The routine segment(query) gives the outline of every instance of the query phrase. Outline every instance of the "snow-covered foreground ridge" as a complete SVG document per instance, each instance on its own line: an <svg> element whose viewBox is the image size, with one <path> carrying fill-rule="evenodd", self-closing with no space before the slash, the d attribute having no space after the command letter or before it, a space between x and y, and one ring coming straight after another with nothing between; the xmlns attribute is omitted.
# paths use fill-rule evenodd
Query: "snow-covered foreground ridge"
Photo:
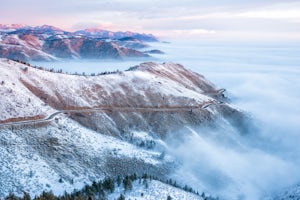
<svg viewBox="0 0 300 200"><path fill-rule="evenodd" d="M213 103L210 107L197 107L206 102L219 102L224 100L216 87L202 76L186 69L182 65L170 63L166 64L144 63L125 72L98 76L77 76L50 72L37 69L6 59L0 59L0 66L0 119L0 123L44 118L60 110L73 110L77 111L63 114L56 115L56 120L45 123L16 126L0 127L0 197L10 192L20 193L25 190L35 195L43 190L52 190L56 193L61 193L65 190L69 191L91 181L101 179L107 175L130 174L135 173L140 174L145 172L162 177L167 177L177 165L176 159L163 153L166 143L163 139L184 127L195 127L211 125L217 126L220 120L233 125L240 131L246 131L243 125L247 122L244 114L225 103ZM93 112L86 109L104 107L110 108ZM167 108L176 108L167 113ZM116 107L129 109L112 109Z"/></svg>

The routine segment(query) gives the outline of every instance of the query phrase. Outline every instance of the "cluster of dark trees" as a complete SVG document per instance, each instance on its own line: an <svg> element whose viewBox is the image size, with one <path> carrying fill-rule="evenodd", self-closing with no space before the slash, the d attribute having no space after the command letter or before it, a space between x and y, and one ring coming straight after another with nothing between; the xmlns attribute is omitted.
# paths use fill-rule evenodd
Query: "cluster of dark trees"
<svg viewBox="0 0 300 200"><path fill-rule="evenodd" d="M144 148L148 149L152 149L156 146L156 142L153 140L144 140L137 138L134 137L133 134L129 134L131 135L127 136L128 140L130 143L138 146Z"/></svg>
<svg viewBox="0 0 300 200"><path fill-rule="evenodd" d="M134 66L132 67L131 67L124 71L135 71L138 67L139 66Z"/></svg>
<svg viewBox="0 0 300 200"><path fill-rule="evenodd" d="M112 71L108 71L100 72L96 74L97 73L92 73L88 75L84 72L80 73L74 72L76 73L63 72L63 70L61 69L56 70L53 68L48 69L43 67L37 66L32 66L31 64L21 60L12 60L14 61L28 66L33 68L45 71L47 71L55 73L61 73L73 75L82 76L97 76L104 75L115 74L119 74L122 72L118 70ZM24 71L26 71L28 70L27 66L25 69L24 67Z"/></svg>
<svg viewBox="0 0 300 200"><path fill-rule="evenodd" d="M161 180L157 177L146 174L140 176L134 175L130 175L123 177L124 176L119 176L112 178L113 177L108 177L103 180L96 182L95 180L91 185L87 185L80 190L75 190L71 193L66 193L60 196L56 196L50 191L45 191L41 194L32 198L30 196L27 192L24 192L23 197L19 197L12 193L7 196L4 200L106 200L108 195L114 192L116 186L119 187L122 185L125 191L128 191L133 189L132 183L135 181L139 181L139 184L143 184L146 189L148 188L149 181L153 180L157 180L173 186L195 194L201 196L205 200L218 200L211 197L206 197L204 193L200 194L187 185L183 187L178 184L174 180L170 179L166 181ZM125 200L124 194L120 194L117 200ZM168 194L167 200L172 200L172 194ZM145 194L141 193L141 197Z"/></svg>
<svg viewBox="0 0 300 200"><path fill-rule="evenodd" d="M30 64L24 61L16 59L11 59L14 61L28 66L32 66Z"/></svg>

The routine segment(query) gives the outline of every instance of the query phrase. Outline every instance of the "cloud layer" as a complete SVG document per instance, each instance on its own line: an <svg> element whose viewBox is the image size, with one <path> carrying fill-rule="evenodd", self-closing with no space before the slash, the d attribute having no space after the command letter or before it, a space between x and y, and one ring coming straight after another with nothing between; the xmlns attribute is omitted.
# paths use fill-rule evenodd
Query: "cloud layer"
<svg viewBox="0 0 300 200"><path fill-rule="evenodd" d="M163 50L166 54L158 55L159 59L149 58L157 62L172 62L179 63L203 75L221 88L226 88L233 105L249 114L258 128L246 135L241 135L223 121L220 121L222 129L201 129L193 130L185 127L181 132L185 136L185 140L169 146L169 153L174 155L183 166L173 175L176 179L184 182L200 191L204 190L212 194L216 194L229 199L251 200L274 194L295 184L300 184L300 175L299 171L300 161L300 133L300 92L300 44L294 43L278 42L274 43L264 42L223 42L208 40L193 41L189 40L181 41L176 40L169 44L163 43L151 44L153 49ZM133 60L121 62L106 62L56 63L58 64L48 63L48 67L57 66L65 71L90 73L119 69L124 70L139 63L143 60Z"/></svg>
<svg viewBox="0 0 300 200"><path fill-rule="evenodd" d="M299 132L300 128L300 93L296 92L300 90L300 71L298 54L300 47L294 44L238 43L234 44L230 43L194 42L192 43L175 43L173 48L164 50L171 53L172 57L165 56L164 60L175 60L204 75L210 80L227 89L228 93L232 100L232 104L251 115L257 127L253 132L247 135L241 135L224 122L220 122L223 128L217 129L181 130L188 138L179 146L171 146L169 151L179 159L183 166L175 175L176 179L190 180L186 183L205 189L209 192L219 195L228 199L261 199L266 196L273 195L278 192L300 182L299 166L300 162Z"/></svg>
<svg viewBox="0 0 300 200"><path fill-rule="evenodd" d="M68 0L54 1L46 1L30 0L26 1L10 0L3 0L1 3L1 11L0 16L3 23L22 23L32 25L50 24L69 29L84 28L92 25L117 30L129 30L151 32L155 33L164 37L200 37L204 35L210 35L212 31L216 33L214 37L225 39L235 39L238 35L241 39L245 34L247 38L258 39L262 36L266 39L290 39L299 38L300 8L300 2L296 0L288 0L283 3L279 0L248 1L248 2L237 0L221 0L207 1L197 0L180 1L176 0L170 1L161 1L155 0L151 1L141 0L143 1L131 0L127 1L113 0L108 1L88 0L82 0L74 1Z"/></svg>
<svg viewBox="0 0 300 200"><path fill-rule="evenodd" d="M207 41L174 41L170 44L158 43L151 47L163 50L167 54L159 55L159 62L177 62L203 75L221 88L226 88L232 104L252 116L256 129L247 135L241 135L233 128L221 120L222 129L201 129L193 130L185 127L179 135L185 135L185 140L169 146L169 153L174 155L183 166L173 175L176 179L184 182L198 190L219 195L228 199L243 199L252 200L273 194L300 182L299 168L300 164L300 148L299 144L300 116L300 65L300 46L293 43L280 43L244 42L240 43ZM95 72L118 69L124 70L141 62L140 61L105 62L57 63L58 68L63 67L64 71ZM54 63L48 63L50 68ZM170 140L174 141L170 135Z"/></svg>

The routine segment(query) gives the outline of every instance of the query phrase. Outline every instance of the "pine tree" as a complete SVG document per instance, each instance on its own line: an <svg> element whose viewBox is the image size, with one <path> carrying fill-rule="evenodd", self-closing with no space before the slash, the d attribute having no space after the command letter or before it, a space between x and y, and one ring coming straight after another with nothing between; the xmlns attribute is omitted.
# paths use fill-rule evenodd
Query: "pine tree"
<svg viewBox="0 0 300 200"><path fill-rule="evenodd" d="M18 198L17 195L16 197L14 193L10 193L5 199L6 200L18 200Z"/></svg>
<svg viewBox="0 0 300 200"><path fill-rule="evenodd" d="M143 179L143 185L144 185L147 190L149 186L148 183L147 179Z"/></svg>
<svg viewBox="0 0 300 200"><path fill-rule="evenodd" d="M125 196L122 194L121 193L117 200L125 200Z"/></svg>
<svg viewBox="0 0 300 200"><path fill-rule="evenodd" d="M31 200L31 198L29 194L30 193L24 192L23 196L23 200Z"/></svg>
<svg viewBox="0 0 300 200"><path fill-rule="evenodd" d="M103 189L100 189L99 194L100 195L98 195L100 200L103 199L107 199L104 197L106 197L105 193Z"/></svg>
<svg viewBox="0 0 300 200"><path fill-rule="evenodd" d="M149 176L145 173L146 174L143 174L142 178L147 179L148 177Z"/></svg>
<svg viewBox="0 0 300 200"><path fill-rule="evenodd" d="M132 188L132 183L131 179L127 176L126 176L123 181L125 191L126 190L131 190Z"/></svg>
<svg viewBox="0 0 300 200"><path fill-rule="evenodd" d="M40 197L42 199L51 200L55 200L55 196L52 191L48 192L46 192L44 191Z"/></svg>
<svg viewBox="0 0 300 200"><path fill-rule="evenodd" d="M188 186L186 184L183 189L183 190L188 191Z"/></svg>
<svg viewBox="0 0 300 200"><path fill-rule="evenodd" d="M116 182L117 181L118 188L120 186L122 181L120 175L118 175L117 178Z"/></svg>
<svg viewBox="0 0 300 200"><path fill-rule="evenodd" d="M114 192L115 186L114 185L114 181L110 178L106 178L103 182L103 187L105 190L109 190L111 193Z"/></svg>

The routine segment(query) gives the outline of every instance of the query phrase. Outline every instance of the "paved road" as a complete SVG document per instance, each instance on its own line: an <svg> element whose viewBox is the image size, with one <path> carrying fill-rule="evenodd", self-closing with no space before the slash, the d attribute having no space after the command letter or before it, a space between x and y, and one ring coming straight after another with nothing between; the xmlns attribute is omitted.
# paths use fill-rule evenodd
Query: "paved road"
<svg viewBox="0 0 300 200"><path fill-rule="evenodd" d="M26 120L22 121L14 122L1 123L0 126L0 127L3 126L21 125L32 124L36 123L47 122L53 120L55 116L61 113L62 113L62 111L58 111L54 113L53 113L45 118L41 119L31 120Z"/></svg>
<svg viewBox="0 0 300 200"><path fill-rule="evenodd" d="M95 112L100 111L139 111L164 112L185 111L189 111L192 109L198 109L202 108L204 109L210 106L211 105L218 103L218 102L213 100L209 100L200 104L197 106L176 107L105 107L89 108L69 110L59 110L46 117L42 119L31 120L27 120L15 122L0 123L0 127L9 126L20 125L24 125L38 123L47 122L52 121L55 117L56 116L62 113L68 114L75 113Z"/></svg>
<svg viewBox="0 0 300 200"><path fill-rule="evenodd" d="M204 94L207 95L221 95L227 90L225 89L220 89L218 90L205 92Z"/></svg>

